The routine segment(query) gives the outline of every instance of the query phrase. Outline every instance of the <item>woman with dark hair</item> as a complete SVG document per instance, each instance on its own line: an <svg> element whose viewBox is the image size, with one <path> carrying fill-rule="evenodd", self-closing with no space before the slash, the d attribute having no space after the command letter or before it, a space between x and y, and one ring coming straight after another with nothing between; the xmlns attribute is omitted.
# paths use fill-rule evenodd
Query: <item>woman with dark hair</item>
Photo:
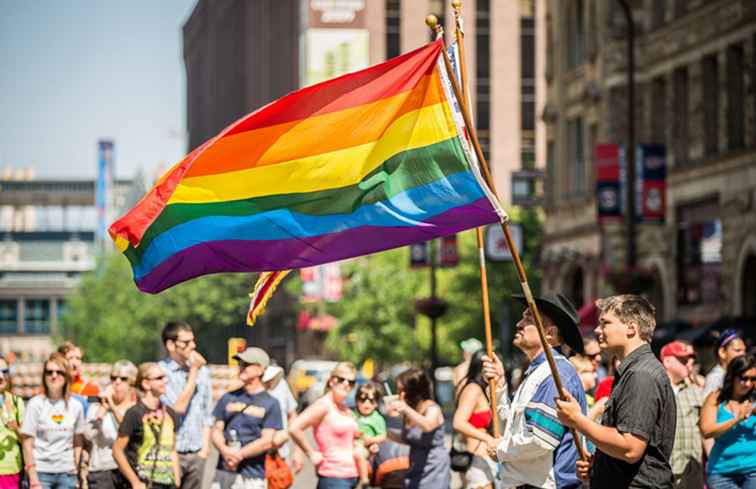
<svg viewBox="0 0 756 489"><path fill-rule="evenodd" d="M722 388L724 378L727 367L732 360L746 353L745 343L742 338L739 332L733 329L727 329L721 333L717 342L715 351L718 362L709 372L706 376L703 393L704 396L708 396L712 392Z"/></svg>
<svg viewBox="0 0 756 489"><path fill-rule="evenodd" d="M466 450L473 455L472 461L464 476L465 489L475 489L479 488L492 489L496 476L496 464L487 456L488 447L495 448L497 440L487 432L492 420L492 415L488 395L487 385L482 375L482 357L486 351L478 350L471 358L467 374L456 387L458 394L458 401L454 416L453 423L454 430L463 435L466 441Z"/></svg>
<svg viewBox="0 0 756 489"><path fill-rule="evenodd" d="M25 467L31 489L74 489L78 484L77 469L79 465L84 438L85 423L82 403L71 400L70 387L72 382L68 362L62 354L56 352L51 354L45 363L42 378L43 393L34 397L28 402L20 432L22 436Z"/></svg>
<svg viewBox="0 0 756 489"><path fill-rule="evenodd" d="M753 414L753 405L752 396L756 387L756 357L748 355L735 358L728 365L721 390L712 392L706 399L701 411L700 428L704 438L715 438L715 443L710 453L707 469L707 483L711 489L756 489L756 418Z"/></svg>
<svg viewBox="0 0 756 489"><path fill-rule="evenodd" d="M396 383L400 398L389 403L389 413L403 415L404 419L400 438L391 437L410 446L410 466L405 479L405 489L448 489L450 482L450 461L449 454L444 442L444 420L441 408L433 399L431 380L422 369L412 368L397 376Z"/></svg>

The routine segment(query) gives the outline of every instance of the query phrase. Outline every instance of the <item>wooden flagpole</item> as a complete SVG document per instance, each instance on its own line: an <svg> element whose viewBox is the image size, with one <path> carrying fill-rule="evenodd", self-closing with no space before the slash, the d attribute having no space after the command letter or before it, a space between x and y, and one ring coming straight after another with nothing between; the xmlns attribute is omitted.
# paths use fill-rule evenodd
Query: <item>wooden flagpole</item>
<svg viewBox="0 0 756 489"><path fill-rule="evenodd" d="M493 346L487 273L487 269L484 245L483 227L476 227L476 234L479 259L482 306L483 310L486 350L488 357L493 358ZM464 35L460 10L462 3L458 0L453 0L452 5L455 17L455 33L459 54L459 68L461 77L462 103L469 108L469 89L466 71L464 44ZM499 418L497 412L496 383L492 380L489 384L489 396L493 422L493 434L495 438L500 436Z"/></svg>
<svg viewBox="0 0 756 489"><path fill-rule="evenodd" d="M553 355L551 347L547 342L541 316L530 288L524 268L510 230L508 216L500 222L504 236L513 258L513 263L517 271L522 290L535 321L538 333L556 388L561 399L566 400L563 394L563 385ZM483 173L484 178L494 196L499 200L498 194L486 160L479 143L476 130L472 122L467 105L460 101L464 100L454 74L445 45L442 53L445 65L455 96L460 103L462 115ZM571 429L575 444L582 459L587 461L588 455L575 429ZM429 15L426 19L426 24L438 33L443 30L435 16ZM494 419L498 414L494 412ZM487 334L490 334L490 328Z"/></svg>

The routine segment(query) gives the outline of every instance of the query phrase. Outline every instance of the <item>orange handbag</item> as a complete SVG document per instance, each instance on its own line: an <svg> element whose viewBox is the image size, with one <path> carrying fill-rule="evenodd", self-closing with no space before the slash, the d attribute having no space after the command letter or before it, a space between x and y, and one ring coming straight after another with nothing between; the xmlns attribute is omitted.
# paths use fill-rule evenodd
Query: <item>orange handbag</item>
<svg viewBox="0 0 756 489"><path fill-rule="evenodd" d="M267 453L265 459L265 474L268 485L268 489L287 489L293 485L293 474L285 460L279 455L277 451L273 450Z"/></svg>

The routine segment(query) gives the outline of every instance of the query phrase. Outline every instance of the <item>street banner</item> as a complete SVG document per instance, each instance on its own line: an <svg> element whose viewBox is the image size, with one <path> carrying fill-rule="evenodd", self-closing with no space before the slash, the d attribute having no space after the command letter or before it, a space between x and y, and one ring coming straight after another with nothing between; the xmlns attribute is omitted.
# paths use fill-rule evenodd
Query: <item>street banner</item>
<svg viewBox="0 0 756 489"><path fill-rule="evenodd" d="M440 239L439 254L439 263L441 267L448 268L457 266L459 262L459 257L457 237L456 235L452 235L448 236L445 236Z"/></svg>
<svg viewBox="0 0 756 489"><path fill-rule="evenodd" d="M262 272L314 266L425 241L502 220L507 214L490 192L475 161L470 160L463 118L458 117L442 57L443 41L438 40L381 64L295 91L234 122L169 170L136 206L109 227L110 236L131 263L137 288L154 294L197 276L223 272Z"/></svg>
<svg viewBox="0 0 756 489"><path fill-rule="evenodd" d="M600 144L595 146L594 151L596 182L596 198L598 219L600 223L613 220L621 220L623 207L620 176L621 166L621 146L616 144Z"/></svg>
<svg viewBox="0 0 756 489"><path fill-rule="evenodd" d="M410 268L420 268L430 266L429 242L421 242L419 243L410 244Z"/></svg>
<svg viewBox="0 0 756 489"><path fill-rule="evenodd" d="M639 193L637 201L640 207L639 222L650 223L664 223L666 210L666 146L659 144L642 144L637 147L636 160L638 169L637 174L639 178Z"/></svg>
<svg viewBox="0 0 756 489"><path fill-rule="evenodd" d="M97 240L100 244L105 243L108 237L107 228L113 217L113 205L114 167L114 159L113 157L114 145L113 141L107 140L100 140L98 143L98 164L95 197L95 204L97 215Z"/></svg>

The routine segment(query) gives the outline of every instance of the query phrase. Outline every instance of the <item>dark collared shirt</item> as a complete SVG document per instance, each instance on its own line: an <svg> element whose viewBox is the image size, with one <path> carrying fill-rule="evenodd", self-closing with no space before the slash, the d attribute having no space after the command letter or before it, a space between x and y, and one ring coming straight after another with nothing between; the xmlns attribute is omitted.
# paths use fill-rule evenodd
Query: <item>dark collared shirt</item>
<svg viewBox="0 0 756 489"><path fill-rule="evenodd" d="M649 345L645 344L631 352L619 365L610 397L602 418L602 425L614 427L622 433L631 433L647 441L646 451L637 463L632 464L613 458L597 449L594 459L591 488L610 488L614 489L631 488L673 488L673 476L669 461L674 443L676 424L676 402L671 383L662 365L654 356Z"/></svg>

